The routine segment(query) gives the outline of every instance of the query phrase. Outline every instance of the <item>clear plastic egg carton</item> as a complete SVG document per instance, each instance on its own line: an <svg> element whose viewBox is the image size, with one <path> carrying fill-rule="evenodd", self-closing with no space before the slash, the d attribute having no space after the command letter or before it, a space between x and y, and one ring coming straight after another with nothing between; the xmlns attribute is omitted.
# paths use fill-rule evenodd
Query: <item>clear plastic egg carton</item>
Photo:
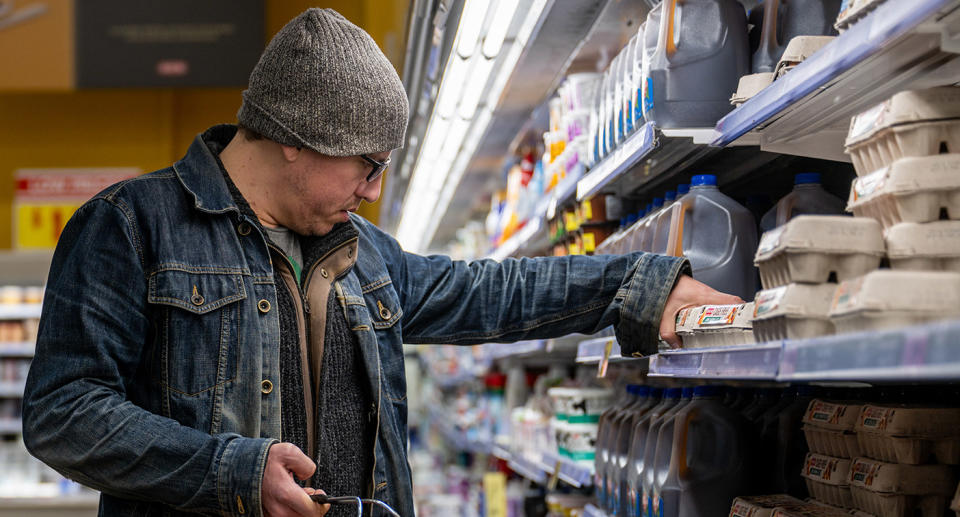
<svg viewBox="0 0 960 517"><path fill-rule="evenodd" d="M836 38L833 36L796 36L789 41L775 69L775 78L779 79L791 71L797 66Z"/></svg>
<svg viewBox="0 0 960 517"><path fill-rule="evenodd" d="M947 271L960 272L960 221L935 221L927 223L903 223L890 227L885 233L887 252L891 267L897 270L920 271Z"/></svg>
<svg viewBox="0 0 960 517"><path fill-rule="evenodd" d="M736 305L712 305L688 308L681 310L677 317L676 332L683 339L683 348L701 348L723 346L732 346L753 343L754 339L751 320L754 308L753 302Z"/></svg>
<svg viewBox="0 0 960 517"><path fill-rule="evenodd" d="M878 220L886 229L903 222L925 223L939 220L943 212L949 219L960 219L960 153L916 158L904 158L896 161L890 167L882 168L868 175L855 179L852 185L847 210L859 217L868 217Z"/></svg>
<svg viewBox="0 0 960 517"><path fill-rule="evenodd" d="M855 430L862 404L858 403L830 402L819 399L814 399L810 403L802 419L804 434L811 452L828 456L843 458L854 458L861 455L860 449Z"/></svg>
<svg viewBox="0 0 960 517"><path fill-rule="evenodd" d="M731 506L729 517L771 517L774 511L778 507L795 507L805 505L803 501L792 496L784 494L778 494L774 495L768 495L739 497L735 498Z"/></svg>
<svg viewBox="0 0 960 517"><path fill-rule="evenodd" d="M846 151L850 156L858 176L864 176L889 165L900 158L927 156L960 151L960 87L939 87L925 90L904 91L896 94L888 100L852 118L845 146Z"/></svg>
<svg viewBox="0 0 960 517"><path fill-rule="evenodd" d="M868 14L879 5L886 0L845 0L834 26L841 33Z"/></svg>
<svg viewBox="0 0 960 517"><path fill-rule="evenodd" d="M882 330L960 317L960 273L877 270L855 279L842 282L837 289L831 309L830 317L838 333Z"/></svg>
<svg viewBox="0 0 960 517"><path fill-rule="evenodd" d="M754 304L753 329L755 339L759 342L775 341L790 339L806 339L833 333L833 325L829 318L829 312L836 287L836 284L801 284L793 283L771 289L763 290L757 293Z"/></svg>
<svg viewBox="0 0 960 517"><path fill-rule="evenodd" d="M792 283L823 283L829 281L832 274L839 281L857 277L875 269L879 266L885 252L881 226L871 219L836 216L805 215L796 217L784 225L763 234L755 258L755 264L759 269L763 288L768 289Z"/></svg>
<svg viewBox="0 0 960 517"><path fill-rule="evenodd" d="M954 465L960 464L960 408L903 407L893 406L867 405L862 408L855 428L862 455L882 461L909 464L921 464L931 462Z"/></svg>
<svg viewBox="0 0 960 517"><path fill-rule="evenodd" d="M909 465L881 462L864 458L857 458L851 465L849 482L854 505L858 509L880 517L942 517L946 509L957 482L952 468L945 465Z"/></svg>
<svg viewBox="0 0 960 517"><path fill-rule="evenodd" d="M805 459L801 475L804 479L809 492L814 499L838 507L848 509L853 507L853 503L848 480L852 460L845 458L839 458L813 453L808 453Z"/></svg>

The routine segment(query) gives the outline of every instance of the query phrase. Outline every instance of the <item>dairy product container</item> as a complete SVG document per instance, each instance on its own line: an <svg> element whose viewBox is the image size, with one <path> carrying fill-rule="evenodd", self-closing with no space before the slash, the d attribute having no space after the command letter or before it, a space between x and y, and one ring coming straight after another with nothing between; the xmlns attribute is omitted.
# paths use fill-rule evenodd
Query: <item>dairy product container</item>
<svg viewBox="0 0 960 517"><path fill-rule="evenodd" d="M851 463L850 459L833 457L814 453L808 453L801 474L812 497L817 500L835 506L843 508L852 508L853 504L848 480Z"/></svg>
<svg viewBox="0 0 960 517"><path fill-rule="evenodd" d="M855 430L862 404L858 403L841 403L830 402L819 399L814 399L810 403L802 419L804 435L811 452L835 457L848 458L859 457L861 453Z"/></svg>
<svg viewBox="0 0 960 517"><path fill-rule="evenodd" d="M655 197L652 202L648 214L640 224L639 232L637 238L634 242L634 249L640 251L651 252L653 247L653 242L656 222L659 215L663 208L664 202L664 198L660 197Z"/></svg>
<svg viewBox="0 0 960 517"><path fill-rule="evenodd" d="M676 191L667 191L664 195L664 207L653 217L653 221L650 223L649 230L651 236L650 241L650 251L659 254L666 254L669 246L669 234L673 212L672 206L676 201Z"/></svg>
<svg viewBox="0 0 960 517"><path fill-rule="evenodd" d="M644 123L642 101L643 67L646 29L647 25L646 20L640 24L637 34L635 38L635 45L633 67L633 83L631 86L631 103L633 110L631 117L633 121L634 128L639 129Z"/></svg>
<svg viewBox="0 0 960 517"><path fill-rule="evenodd" d="M833 325L829 319L829 312L836 287L834 284L800 284L794 283L758 292L754 303L753 326L754 337L758 342L775 341L789 339L805 339L833 333Z"/></svg>
<svg viewBox="0 0 960 517"><path fill-rule="evenodd" d="M624 79L627 61L627 47L623 47L615 58L612 66L614 66L614 103L611 110L611 114L613 118L613 146L615 147L621 143L625 137L624 124L624 106L625 102Z"/></svg>
<svg viewBox="0 0 960 517"><path fill-rule="evenodd" d="M776 507L795 507L803 505L803 501L792 496L784 494L778 494L776 495L769 495L738 497L734 499L730 512L728 517L771 517Z"/></svg>
<svg viewBox="0 0 960 517"><path fill-rule="evenodd" d="M602 413L609 407L613 400L613 390L598 388L579 388L555 387L547 390L547 394L554 401L555 414L558 419L574 423L598 423Z"/></svg>
<svg viewBox="0 0 960 517"><path fill-rule="evenodd" d="M671 206L670 227L667 251L670 256L686 256L691 264L694 278L722 292L736 295L745 300L753 299L756 292L756 272L751 259L757 247L756 222L750 211L718 190L716 175L698 175L693 178L690 191Z"/></svg>
<svg viewBox="0 0 960 517"><path fill-rule="evenodd" d="M790 40L781 57L776 66L775 74L775 78L778 79L791 71L799 64L804 61L835 39L833 36L799 36Z"/></svg>
<svg viewBox="0 0 960 517"><path fill-rule="evenodd" d="M799 506L778 507L772 512L772 517L849 517L849 512L842 509L831 508L814 502L810 502Z"/></svg>
<svg viewBox="0 0 960 517"><path fill-rule="evenodd" d="M635 88L636 80L634 76L636 66L638 33L633 36L629 41L627 45L622 51L625 56L623 66L622 84L623 94L621 107L622 111L621 131L624 139L635 130L634 119L634 110Z"/></svg>
<svg viewBox="0 0 960 517"><path fill-rule="evenodd" d="M618 504L615 508L617 515L632 515L641 504L639 497L640 490L639 473L642 469L644 458L643 453L651 428L660 422L664 415L669 414L680 400L681 388L669 388L664 391L664 395L660 403L653 407L643 415L635 420L631 428L622 430L623 438L626 443L625 453L618 458L618 466L620 470L618 474L619 482L618 492L619 498Z"/></svg>
<svg viewBox="0 0 960 517"><path fill-rule="evenodd" d="M888 228L884 235L887 245L887 254L892 268L898 270L921 271L947 271L960 272L960 221L936 221L927 223L902 223Z"/></svg>
<svg viewBox="0 0 960 517"><path fill-rule="evenodd" d="M795 176L793 190L778 201L776 205L763 215L760 225L764 233L784 224L794 217L801 215L844 215L846 206L845 201L825 191L821 184L821 175L817 173L802 173Z"/></svg>
<svg viewBox="0 0 960 517"><path fill-rule="evenodd" d="M853 461L850 471L850 485L855 507L878 517L939 517L943 515L957 482L952 467L944 465L907 465L881 462L864 458L858 458Z"/></svg>
<svg viewBox="0 0 960 517"><path fill-rule="evenodd" d="M885 228L904 222L924 223L939 220L943 212L950 219L960 219L960 153L916 158L905 158L897 160L889 167L882 168L870 174L854 179L847 208L858 217L871 217L881 222Z"/></svg>
<svg viewBox="0 0 960 517"><path fill-rule="evenodd" d="M645 119L663 128L713 127L720 118L731 110L728 98L736 89L739 78L749 72L750 49L747 39L746 16L743 7L735 0L664 0L657 16L652 10L647 21L647 33L655 25L651 22L659 18L656 48L650 56L643 86Z"/></svg>
<svg viewBox="0 0 960 517"><path fill-rule="evenodd" d="M565 423L566 438L564 449L561 449L561 454L586 467L594 466L595 460L596 443L598 432L598 425L595 423Z"/></svg>
<svg viewBox="0 0 960 517"><path fill-rule="evenodd" d="M841 0L792 0L788 2L777 0L766 0L755 8L762 17L762 26L759 46L752 58L752 69L753 73L764 72L773 72L784 53L787 42L792 42L797 36L818 36L834 34L833 24L840 9Z"/></svg>
<svg viewBox="0 0 960 517"><path fill-rule="evenodd" d="M754 96L772 83L774 79L774 72L765 72L746 75L740 78L736 92L730 97L730 103L735 106L739 106Z"/></svg>
<svg viewBox="0 0 960 517"><path fill-rule="evenodd" d="M960 273L946 272L925 272L878 270L858 278L843 282L837 289L831 309L830 317L838 333L887 329L952 318L960 316Z"/></svg>
<svg viewBox="0 0 960 517"><path fill-rule="evenodd" d="M694 388L683 388L679 402L652 424L644 444L642 462L635 463L639 468L635 469L635 477L631 482L631 490L636 490L637 503L639 506L633 508L635 515L645 517L652 514L654 504L653 497L657 474L655 462L660 439L664 439L672 442L674 418L683 408L691 402Z"/></svg>
<svg viewBox="0 0 960 517"><path fill-rule="evenodd" d="M840 13L835 24L835 28L842 33L845 30L851 25L861 19L870 12L877 6L887 0L845 0Z"/></svg>
<svg viewBox="0 0 960 517"><path fill-rule="evenodd" d="M598 501L602 506L606 506L612 492L609 491L607 472L607 464L610 458L613 445L610 436L614 427L614 423L618 421L629 407L638 404L643 404L649 401L650 387L630 384L626 386L624 390L625 395L613 406L602 413L599 421L597 442L595 458L594 481L596 488Z"/></svg>
<svg viewBox="0 0 960 517"><path fill-rule="evenodd" d="M609 509L616 509L620 502L620 469L618 462L620 455L625 453L621 448L626 449L629 445L625 445L621 438L628 436L636 419L643 416L647 412L661 402L663 390L659 388L649 388L643 391L648 395L636 398L633 404L627 406L616 417L611 419L608 431L605 436L604 446L607 450L606 462L601 463L604 469L602 475L605 485L605 492L606 496L605 507Z"/></svg>
<svg viewBox="0 0 960 517"><path fill-rule="evenodd" d="M902 157L927 156L960 151L960 87L939 87L930 89L900 92L884 102L852 118L845 146L859 177L889 165Z"/></svg>
<svg viewBox="0 0 960 517"><path fill-rule="evenodd" d="M829 281L833 275L839 281L859 276L875 269L879 266L885 250L880 224L872 219L835 216L802 215L793 219L784 225L764 234L757 249L755 263L759 267L762 286L767 289L796 282L823 283Z"/></svg>
<svg viewBox="0 0 960 517"><path fill-rule="evenodd" d="M872 405L866 405L861 410L856 427L858 442L864 456L883 461L910 464L919 464L934 460L939 463L956 465L960 463L960 408L911 407Z"/></svg>
<svg viewBox="0 0 960 517"><path fill-rule="evenodd" d="M754 342L751 319L755 305L751 302L737 305L711 305L683 309L678 314L676 325L676 332L682 338L684 348L698 348L720 346L742 345Z"/></svg>

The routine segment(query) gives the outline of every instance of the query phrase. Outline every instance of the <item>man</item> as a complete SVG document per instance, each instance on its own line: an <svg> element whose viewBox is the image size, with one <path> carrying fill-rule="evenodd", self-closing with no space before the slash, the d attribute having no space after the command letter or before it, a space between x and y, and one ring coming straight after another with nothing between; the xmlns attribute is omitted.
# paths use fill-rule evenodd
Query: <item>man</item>
<svg viewBox="0 0 960 517"><path fill-rule="evenodd" d="M114 185L81 207L65 229L51 266L37 348L24 399L24 439L31 452L66 475L103 492L100 515L267 515L273 517L322 515L330 508L311 501L310 494L361 495L385 501L406 516L414 515L410 474L406 458L406 410L402 342L471 344L593 332L614 324L625 352L654 352L658 333L674 342L673 317L683 305L738 302L682 275L690 269L685 260L645 254L603 257L463 262L404 253L395 240L351 212L379 197L381 176L392 150L402 145L407 119L407 99L398 75L368 35L331 10L311 9L294 19L274 37L252 73L235 126L215 126L197 137L184 158L172 167Z"/></svg>

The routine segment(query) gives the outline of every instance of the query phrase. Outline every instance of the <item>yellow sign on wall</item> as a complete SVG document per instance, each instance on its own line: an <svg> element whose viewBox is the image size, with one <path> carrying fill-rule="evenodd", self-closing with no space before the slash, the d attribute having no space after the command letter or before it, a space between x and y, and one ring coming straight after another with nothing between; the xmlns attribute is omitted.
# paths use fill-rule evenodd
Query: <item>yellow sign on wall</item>
<svg viewBox="0 0 960 517"><path fill-rule="evenodd" d="M484 474L483 479L483 486L485 498L486 517L506 517L507 513L506 480L506 476L501 472L489 472Z"/></svg>
<svg viewBox="0 0 960 517"><path fill-rule="evenodd" d="M15 195L13 208L14 230L14 247L18 249L54 249L65 225L79 207L90 198L110 185L138 174L140 169L132 168L77 168L73 169L19 169L15 175Z"/></svg>

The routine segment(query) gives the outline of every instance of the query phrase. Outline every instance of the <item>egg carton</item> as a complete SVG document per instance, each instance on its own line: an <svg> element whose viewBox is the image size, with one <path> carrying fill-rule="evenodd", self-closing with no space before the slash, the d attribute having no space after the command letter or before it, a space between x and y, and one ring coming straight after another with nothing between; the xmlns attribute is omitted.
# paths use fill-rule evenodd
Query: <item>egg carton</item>
<svg viewBox="0 0 960 517"><path fill-rule="evenodd" d="M853 24L865 16L879 5L886 0L845 0L834 26L839 32L843 32Z"/></svg>
<svg viewBox="0 0 960 517"><path fill-rule="evenodd" d="M927 156L960 151L960 87L939 87L929 89L900 92L884 102L852 118L845 146L858 175L862 176L889 165L895 160L909 156Z"/></svg>
<svg viewBox="0 0 960 517"><path fill-rule="evenodd" d="M753 321L754 335L758 342L792 339L805 339L833 333L833 325L829 320L828 316L836 285L832 284L800 284L794 283L758 292L755 298Z"/></svg>
<svg viewBox="0 0 960 517"><path fill-rule="evenodd" d="M836 38L833 36L795 36L787 45L774 71L775 78L778 79L784 76L797 66Z"/></svg>
<svg viewBox="0 0 960 517"><path fill-rule="evenodd" d="M676 333L682 338L684 348L699 348L748 344L754 342L751 317L755 305L751 302L737 305L711 305L688 308L682 310L678 313L676 325Z"/></svg>
<svg viewBox="0 0 960 517"><path fill-rule="evenodd" d="M747 101L772 83L776 74L772 72L765 72L763 73L751 74L740 77L737 90L731 97L730 102L733 106L738 106Z"/></svg>
<svg viewBox="0 0 960 517"><path fill-rule="evenodd" d="M960 463L960 408L932 408L867 405L862 408L855 428L862 455L883 461L907 464L922 464L934 458L938 463L955 465Z"/></svg>
<svg viewBox="0 0 960 517"><path fill-rule="evenodd" d="M928 272L877 270L855 279L842 282L837 289L831 308L830 317L838 333L889 329L946 319L960 317L960 273L946 272Z"/></svg>
<svg viewBox="0 0 960 517"><path fill-rule="evenodd" d="M927 223L902 223L891 227L885 233L888 257L892 269L918 271L947 271L960 272L960 221L936 221Z"/></svg>
<svg viewBox="0 0 960 517"><path fill-rule="evenodd" d="M868 512L878 517L941 517L955 488L957 483L952 467L944 465L907 465L881 462L864 458L858 458L851 464L849 481L854 504L857 509Z"/></svg>
<svg viewBox="0 0 960 517"><path fill-rule="evenodd" d="M730 512L728 517L771 517L776 507L802 506L805 502L792 496L784 494L770 495L739 497L735 498L731 507Z"/></svg>
<svg viewBox="0 0 960 517"><path fill-rule="evenodd" d="M960 219L960 154L946 154L935 156L899 159L890 166L854 180L850 192L847 209L858 217L868 217L878 220L886 229L902 222L923 223L937 221L945 211L947 218Z"/></svg>
<svg viewBox="0 0 960 517"><path fill-rule="evenodd" d="M771 517L849 517L849 512L842 509L833 508L813 502L808 502L800 505L785 507L779 507L775 509Z"/></svg>
<svg viewBox="0 0 960 517"><path fill-rule="evenodd" d="M834 457L847 458L854 458L860 456L859 444L854 430L863 404L856 403L830 402L819 399L813 399L810 403L802 418L804 434L811 452Z"/></svg>
<svg viewBox="0 0 960 517"><path fill-rule="evenodd" d="M814 499L835 506L843 508L853 508L848 478L851 464L851 459L833 457L814 453L808 453L801 471L801 475L804 479L809 492Z"/></svg>
<svg viewBox="0 0 960 517"><path fill-rule="evenodd" d="M759 269L764 290L792 283L823 283L829 281L832 274L839 281L857 277L877 268L886 252L880 224L870 219L838 216L805 215L796 217L784 225L763 234L754 261Z"/></svg>

